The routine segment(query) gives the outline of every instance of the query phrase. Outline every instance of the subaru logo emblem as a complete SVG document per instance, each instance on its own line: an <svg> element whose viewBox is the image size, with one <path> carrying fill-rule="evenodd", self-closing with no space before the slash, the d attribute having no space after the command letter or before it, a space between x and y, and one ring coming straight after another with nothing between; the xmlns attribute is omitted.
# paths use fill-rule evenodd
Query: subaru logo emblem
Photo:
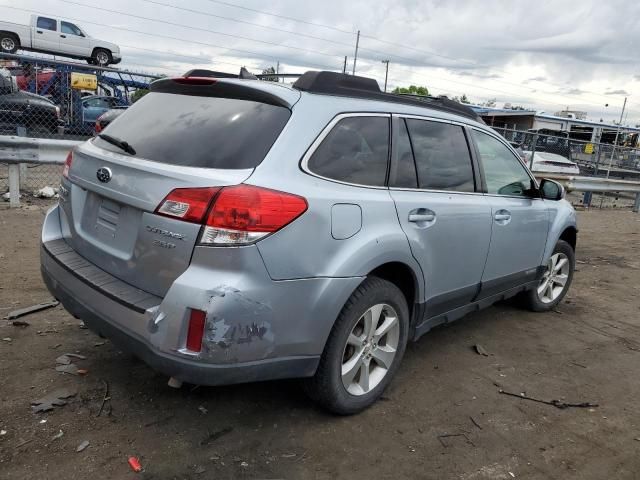
<svg viewBox="0 0 640 480"><path fill-rule="evenodd" d="M100 182L106 183L110 181L112 177L112 173L110 169L107 167L102 167L98 169L96 174L97 178Z"/></svg>

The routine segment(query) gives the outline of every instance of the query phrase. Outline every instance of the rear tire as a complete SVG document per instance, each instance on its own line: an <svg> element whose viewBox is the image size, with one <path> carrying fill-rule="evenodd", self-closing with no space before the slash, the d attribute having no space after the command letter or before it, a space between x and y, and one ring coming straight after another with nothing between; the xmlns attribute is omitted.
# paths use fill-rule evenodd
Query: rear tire
<svg viewBox="0 0 640 480"><path fill-rule="evenodd" d="M560 239L554 249L548 263L544 274L538 285L534 288L524 293L522 297L522 305L535 312L542 312L551 310L557 306L562 300L566 294L571 284L575 266L575 253L571 245Z"/></svg>
<svg viewBox="0 0 640 480"><path fill-rule="evenodd" d="M322 407L334 413L345 415L357 413L367 408L380 397L396 373L405 351L409 332L409 310L403 293L392 283L377 277L368 277L354 292L344 306L333 327L326 344L315 376L304 381L304 387L308 395Z"/></svg>
<svg viewBox="0 0 640 480"><path fill-rule="evenodd" d="M108 66L112 61L112 57L111 52L105 49L98 48L94 50L91 59L94 64L103 67Z"/></svg>
<svg viewBox="0 0 640 480"><path fill-rule="evenodd" d="M2 33L0 36L0 50L3 53L7 53L11 54L15 53L18 49L20 44L18 37L16 35L9 33Z"/></svg>

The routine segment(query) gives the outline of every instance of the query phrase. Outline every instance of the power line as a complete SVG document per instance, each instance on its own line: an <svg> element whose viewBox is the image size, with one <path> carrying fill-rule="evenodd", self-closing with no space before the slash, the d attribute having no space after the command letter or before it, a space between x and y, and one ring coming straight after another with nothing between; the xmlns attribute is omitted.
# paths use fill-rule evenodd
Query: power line
<svg viewBox="0 0 640 480"><path fill-rule="evenodd" d="M352 44L337 41L325 38L307 34L256 23L234 18L194 9L164 3L153 0L140 0L145 2L163 6L179 10L221 19L262 28L270 30L289 34L322 41L342 46L352 47Z"/></svg>
<svg viewBox="0 0 640 480"><path fill-rule="evenodd" d="M215 34L238 39L246 40L263 44L291 49L325 56L333 58L337 58L337 55L327 53L316 50L286 45L253 38L235 34L231 34L194 26L162 20L105 8L96 6L89 4L85 4L71 0L57 0L62 2L111 13L144 20L185 28L202 31Z"/></svg>
<svg viewBox="0 0 640 480"><path fill-rule="evenodd" d="M202 45L213 48L220 49L227 51L234 51L252 55L257 57L270 58L277 60L277 58L273 56L251 51L228 47L222 45L203 42L159 34L144 32L143 31L116 26L108 26L109 28L139 34L183 42ZM57 16L55 14L23 8L4 5L0 5L0 7L36 14L44 15ZM105 27L104 23L93 22L83 19L70 17L66 17L67 19L87 24ZM336 68L332 66L317 64L313 64L317 67L332 70L336 70Z"/></svg>
<svg viewBox="0 0 640 480"><path fill-rule="evenodd" d="M329 25L312 22L292 17L272 13L239 5L229 2L222 1L218 0L207 0L209 2L227 6L229 7L236 8L277 18L284 19L308 25L324 28L351 35L355 35L355 31L349 31L340 29Z"/></svg>

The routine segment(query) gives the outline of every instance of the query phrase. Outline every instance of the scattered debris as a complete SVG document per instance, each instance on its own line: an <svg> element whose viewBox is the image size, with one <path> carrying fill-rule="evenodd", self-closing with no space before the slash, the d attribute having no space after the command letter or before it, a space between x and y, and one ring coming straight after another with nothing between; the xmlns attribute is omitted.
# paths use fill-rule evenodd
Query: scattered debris
<svg viewBox="0 0 640 480"><path fill-rule="evenodd" d="M72 361L70 357L65 354L63 354L56 358L56 363L62 365L68 365L72 363Z"/></svg>
<svg viewBox="0 0 640 480"><path fill-rule="evenodd" d="M81 452L87 448L90 444L90 442L86 440L85 440L81 442L76 449L76 452Z"/></svg>
<svg viewBox="0 0 640 480"><path fill-rule="evenodd" d="M199 465L196 465L194 468L194 473L198 475L206 472L206 470L203 466Z"/></svg>
<svg viewBox="0 0 640 480"><path fill-rule="evenodd" d="M17 449L33 441L33 437L32 439L24 440L17 444L14 448L15 449Z"/></svg>
<svg viewBox="0 0 640 480"><path fill-rule="evenodd" d="M174 415L169 415L167 416L157 420L151 421L143 426L148 427L156 425L162 425L169 421L170 419L174 418Z"/></svg>
<svg viewBox="0 0 640 480"><path fill-rule="evenodd" d="M34 197L41 198L52 198L56 196L56 189L53 188L49 186L45 186L34 193Z"/></svg>
<svg viewBox="0 0 640 480"><path fill-rule="evenodd" d="M483 346L479 344L475 344L474 347L475 350L477 354L484 356L489 356L489 353L485 350Z"/></svg>
<svg viewBox="0 0 640 480"><path fill-rule="evenodd" d="M104 387L104 393L102 401L99 409L96 415L96 418L100 416L104 408L105 402L110 399L109 394L109 385L107 381L103 379L102 380Z"/></svg>
<svg viewBox="0 0 640 480"><path fill-rule="evenodd" d="M73 375L80 375L79 370L76 364L70 363L72 364L64 365L59 365L55 368L57 372L65 373Z"/></svg>
<svg viewBox="0 0 640 480"><path fill-rule="evenodd" d="M67 404L66 399L73 397L77 394L77 392L67 388L60 388L39 399L32 401L32 411L35 413L44 412L53 410L54 406L63 406Z"/></svg>
<svg viewBox="0 0 640 480"><path fill-rule="evenodd" d="M240 464L240 466L245 468L249 466L249 465L246 461L242 461Z"/></svg>
<svg viewBox="0 0 640 480"><path fill-rule="evenodd" d="M80 329L87 329L87 328L84 322L82 320L78 325Z"/></svg>
<svg viewBox="0 0 640 480"><path fill-rule="evenodd" d="M94 343L94 347L98 347L103 345L107 342L105 341L99 341L101 342L96 342Z"/></svg>
<svg viewBox="0 0 640 480"><path fill-rule="evenodd" d="M284 458L293 458L297 456L297 454L293 453L288 453L280 455L282 456L280 457Z"/></svg>
<svg viewBox="0 0 640 480"><path fill-rule="evenodd" d="M7 434L7 430L0 430L0 436L3 436Z"/></svg>
<svg viewBox="0 0 640 480"><path fill-rule="evenodd" d="M416 451L415 447L411 446L408 447L409 451L409 452L414 453Z"/></svg>
<svg viewBox="0 0 640 480"><path fill-rule="evenodd" d="M511 477L514 478L515 478L515 474L509 471L510 472L508 472Z"/></svg>
<svg viewBox="0 0 640 480"><path fill-rule="evenodd" d="M9 313L6 318L10 320L14 319L33 313L57 306L59 302L55 300L51 300L53 301L46 302L16 310Z"/></svg>
<svg viewBox="0 0 640 480"><path fill-rule="evenodd" d="M475 419L471 416L469 416L469 417L471 421L478 429L482 430L482 428Z"/></svg>
<svg viewBox="0 0 640 480"><path fill-rule="evenodd" d="M29 323L25 321L17 320L15 320L10 323L14 326L24 328L30 326L30 323Z"/></svg>
<svg viewBox="0 0 640 480"><path fill-rule="evenodd" d="M58 433L51 438L51 441L54 441L63 437L64 433L61 429L60 429Z"/></svg>
<svg viewBox="0 0 640 480"><path fill-rule="evenodd" d="M2 197L4 201L10 201L10 192L7 192L3 194ZM22 194L20 194L19 193L18 198L22 198Z"/></svg>
<svg viewBox="0 0 640 480"><path fill-rule="evenodd" d="M530 397L523 393L519 394L514 393L505 391L500 388L499 393L510 396L535 402L553 406L560 409L573 408L592 408L600 406L589 402L575 403L571 403L563 402L559 400L552 400L548 401Z"/></svg>
<svg viewBox="0 0 640 480"><path fill-rule="evenodd" d="M47 419L43 419L38 423L42 424L46 424L47 423Z"/></svg>
<svg viewBox="0 0 640 480"><path fill-rule="evenodd" d="M466 442L475 447L475 445L468 437L465 433L457 433L455 434L448 434L438 435L438 439L444 448L448 448L449 446L444 440L445 438L458 437L463 437L466 441Z"/></svg>
<svg viewBox="0 0 640 480"><path fill-rule="evenodd" d="M202 414L206 415L208 412L208 411L204 406L200 405L198 408L198 409Z"/></svg>
<svg viewBox="0 0 640 480"><path fill-rule="evenodd" d="M587 369L587 366L581 364L576 362L570 362L570 364L583 368Z"/></svg>
<svg viewBox="0 0 640 480"><path fill-rule="evenodd" d="M7 342L12 342L12 338L10 337L5 337L1 339L4 341Z"/></svg>
<svg viewBox="0 0 640 480"><path fill-rule="evenodd" d="M208 434L207 435L207 436L200 441L200 445L203 446L210 444L212 442L233 431L233 427L226 427L222 429Z"/></svg>
<svg viewBox="0 0 640 480"><path fill-rule="evenodd" d="M78 369L77 372L78 375L85 375L89 373L89 370L87 369Z"/></svg>
<svg viewBox="0 0 640 480"><path fill-rule="evenodd" d="M128 458L128 463L133 471L138 473L142 471L142 467L139 461L136 457L132 456Z"/></svg>

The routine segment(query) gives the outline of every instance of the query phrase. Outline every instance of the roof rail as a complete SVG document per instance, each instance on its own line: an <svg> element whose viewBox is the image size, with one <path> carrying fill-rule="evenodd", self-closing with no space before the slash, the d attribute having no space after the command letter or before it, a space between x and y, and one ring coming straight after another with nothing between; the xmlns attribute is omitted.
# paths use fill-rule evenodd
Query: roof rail
<svg viewBox="0 0 640 480"><path fill-rule="evenodd" d="M381 91L376 80L371 78L326 71L307 71L292 86L296 89L313 93L385 101L435 109L459 115L482 122L481 118L470 108L445 97L420 96L386 93Z"/></svg>

